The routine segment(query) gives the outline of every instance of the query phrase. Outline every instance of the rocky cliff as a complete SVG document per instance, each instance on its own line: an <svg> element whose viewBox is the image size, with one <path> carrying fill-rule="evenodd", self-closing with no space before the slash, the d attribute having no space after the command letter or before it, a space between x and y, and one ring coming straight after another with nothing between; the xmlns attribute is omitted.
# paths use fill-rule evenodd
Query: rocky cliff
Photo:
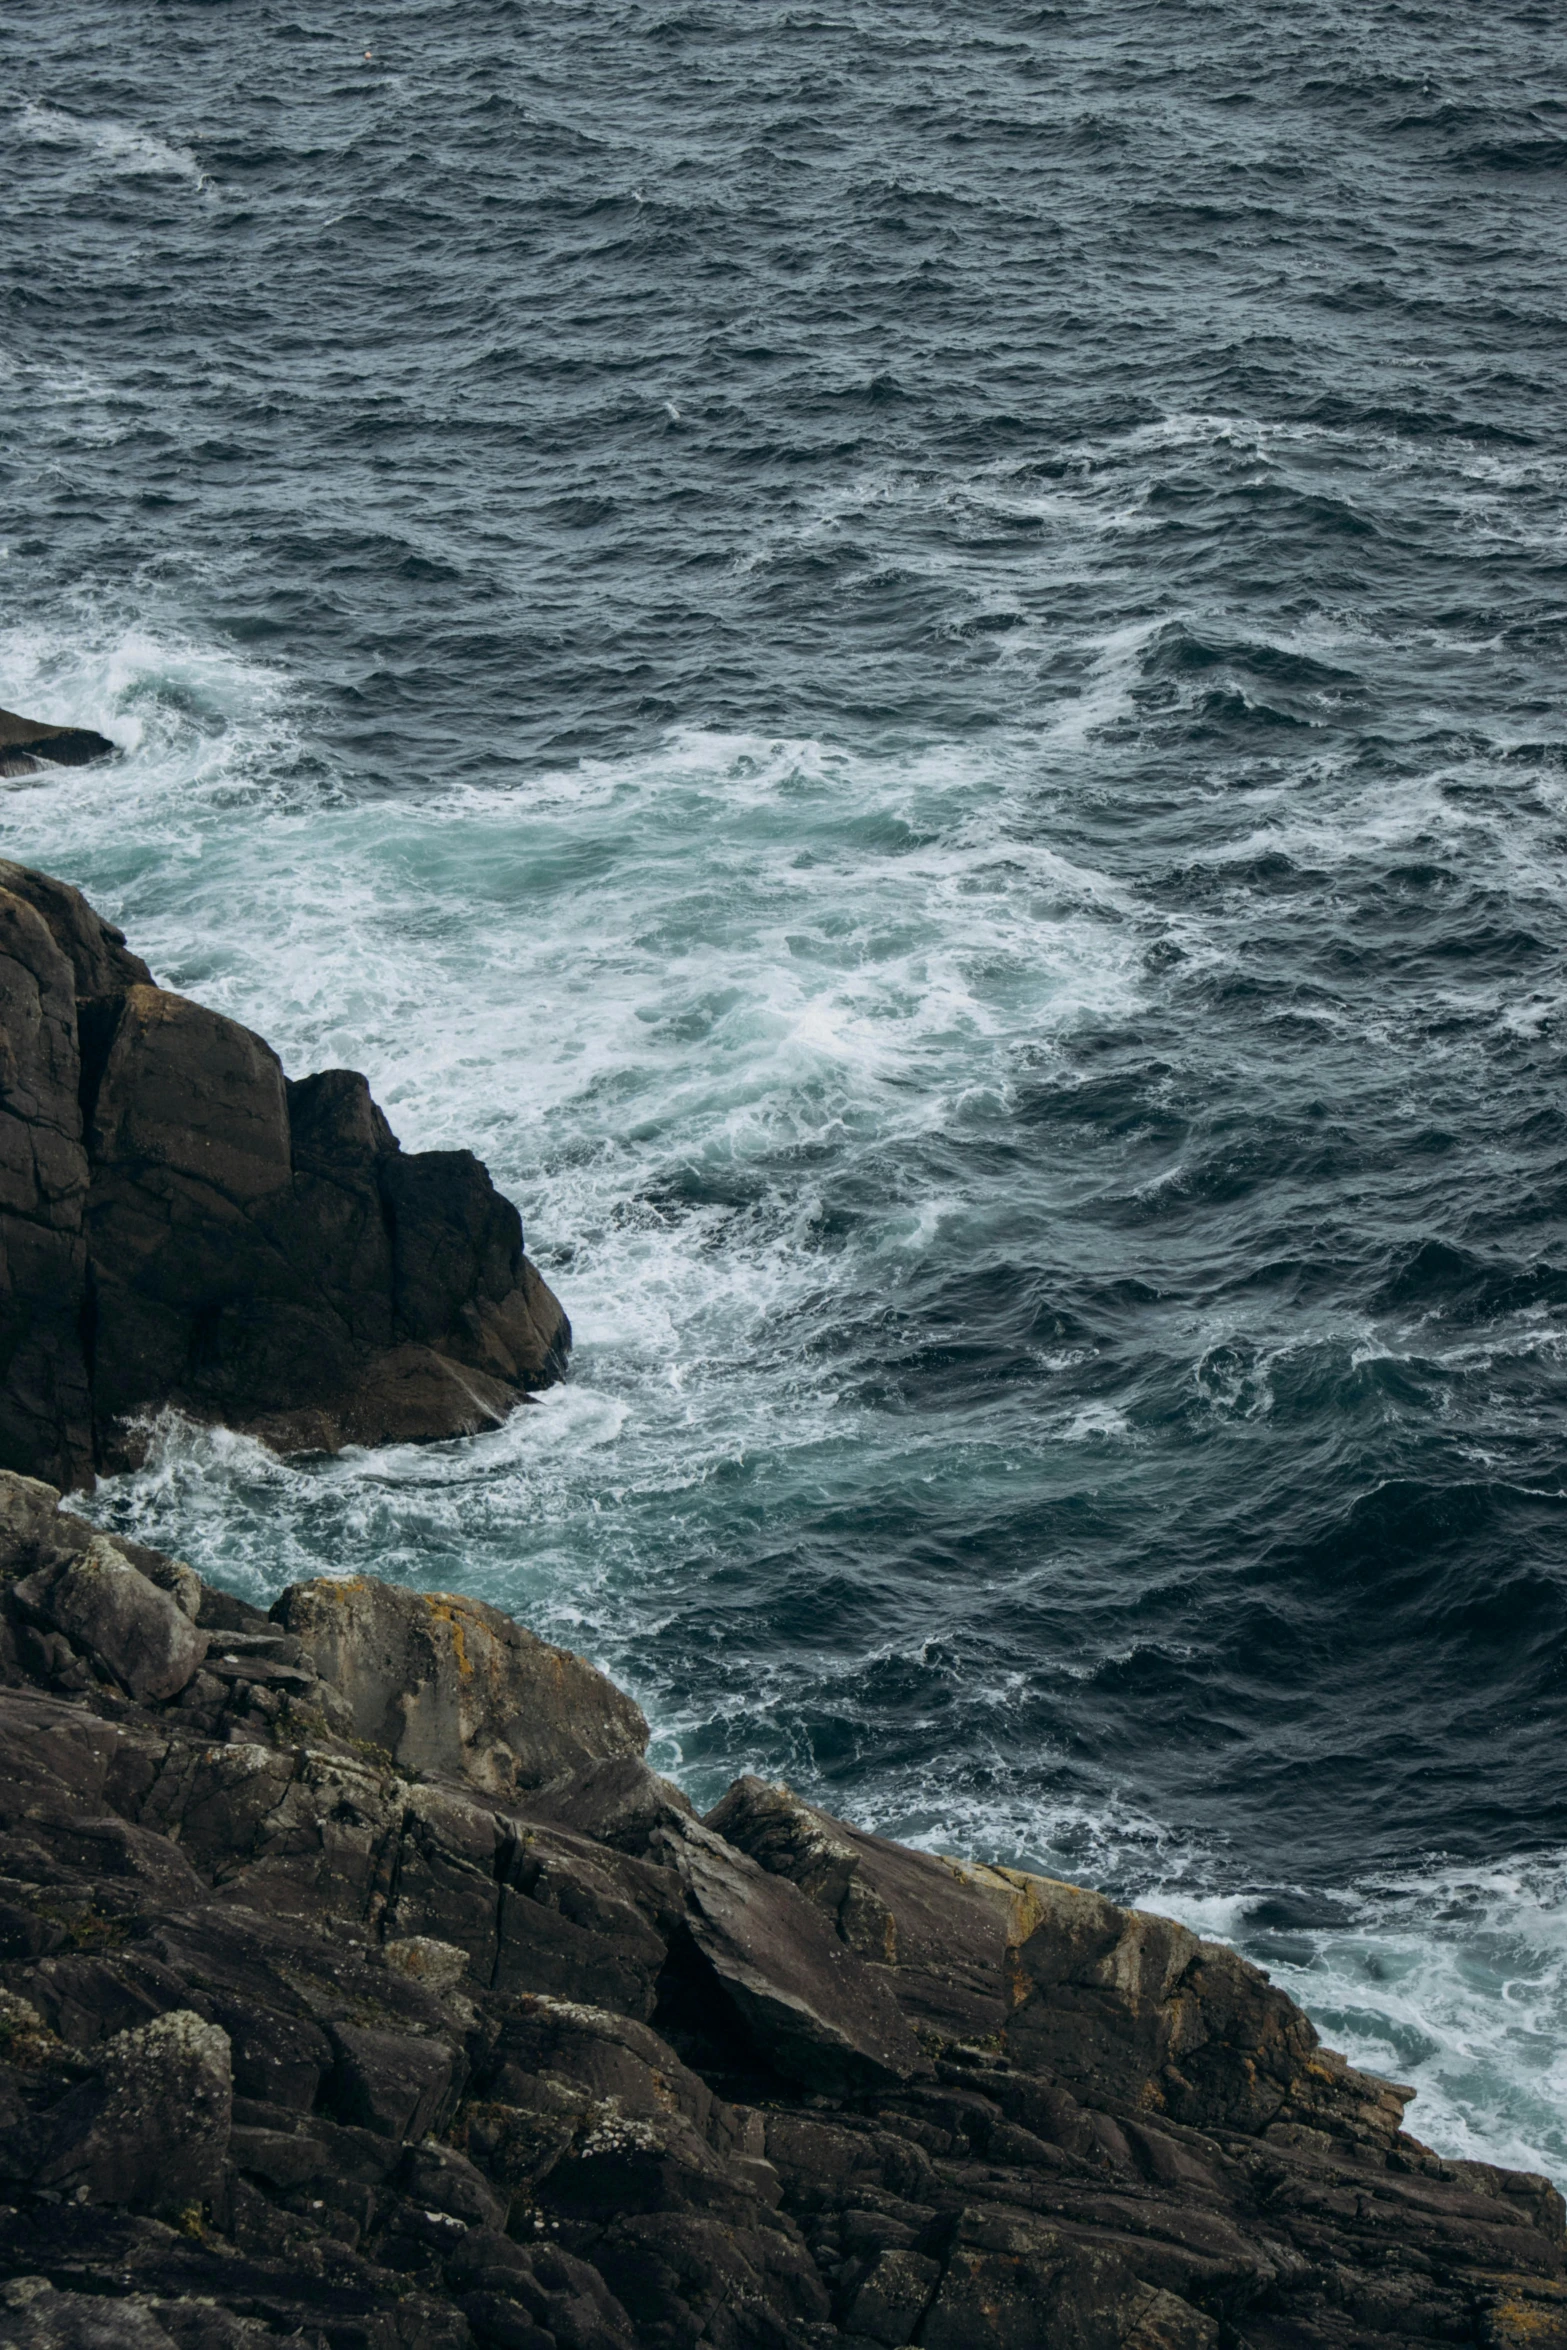
<svg viewBox="0 0 1567 2350"><path fill-rule="evenodd" d="M95 1532L38 1483L0 1475L0 2104L0 2340L32 2350L466 2350L827 2350L839 2342L963 2350L1273 2350L1367 2344L1567 2345L1563 2202L1545 2179L1438 2157L1400 2127L1408 2092L1350 2070L1266 1977L1223 1947L1069 1885L906 1851L821 1814L786 1789L743 1778L705 1820L645 1763L642 1716L603 1676L478 1602L356 1580L295 1586L264 1616L172 1560Z"/></svg>
<svg viewBox="0 0 1567 2350"><path fill-rule="evenodd" d="M451 1436L498 1421L524 1394L561 1377L571 1333L560 1306L524 1253L520 1219L470 1152L403 1153L359 1074L335 1069L291 1082L266 1042L235 1022L165 989L74 888L35 871L0 862L0 1465L71 1486L133 1455L137 1418L166 1404L258 1434L282 1450Z"/></svg>

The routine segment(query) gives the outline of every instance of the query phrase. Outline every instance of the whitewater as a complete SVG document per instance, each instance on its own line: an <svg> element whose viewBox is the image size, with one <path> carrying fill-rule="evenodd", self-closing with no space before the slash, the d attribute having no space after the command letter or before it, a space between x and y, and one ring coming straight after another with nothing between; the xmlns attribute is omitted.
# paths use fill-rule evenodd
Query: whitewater
<svg viewBox="0 0 1567 2350"><path fill-rule="evenodd" d="M166 981L260 1030L290 1070L363 1068L406 1147L479 1151L577 1329L570 1383L472 1442L282 1463L240 1438L166 1422L141 1473L103 1484L91 1509L256 1600L323 1571L471 1589L594 1657L644 1703L660 1763L706 1802L746 1768L913 1842L1053 1870L1178 1915L1260 1960L1354 2059L1418 2087L1415 2131L1440 2148L1567 2175L1567 1774L1563 1771L1567 1341L1562 1019L1567 817L1562 30L1547 11L1396 7L1067 10L401 7L380 26L264 5L245 21L67 2L47 22L0 8L12 152L1 412L0 704L109 733L118 761L8 784L0 850L78 882Z"/></svg>

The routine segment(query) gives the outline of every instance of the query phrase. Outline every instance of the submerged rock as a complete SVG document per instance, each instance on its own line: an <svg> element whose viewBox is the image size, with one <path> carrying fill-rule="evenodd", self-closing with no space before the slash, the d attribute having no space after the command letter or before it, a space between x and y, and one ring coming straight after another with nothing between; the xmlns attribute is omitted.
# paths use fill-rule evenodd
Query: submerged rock
<svg viewBox="0 0 1567 2350"><path fill-rule="evenodd" d="M68 1515L43 1484L0 1476L0 2342L248 2350L282 2339L359 2350L828 2350L837 2341L955 2350L1298 2350L1567 2344L1567 2251L1562 2200L1546 2179L1433 2154L1399 2126L1408 2092L1351 2071L1258 1969L1180 1926L1068 1884L908 1851L748 1777L704 1821L642 1758L646 1724L603 1675L474 1601L357 1581L294 1586L267 1617L169 1560Z"/></svg>
<svg viewBox="0 0 1567 2350"><path fill-rule="evenodd" d="M404 1154L358 1073L332 1070L290 1082L268 1044L238 1023L153 984L150 973L74 888L26 868L0 862L0 1466L75 1484L136 1457L135 1423L166 1404L255 1433L282 1451L450 1437L499 1422L523 1396L562 1377L571 1333L563 1311L523 1251L521 1220L468 1151Z"/></svg>

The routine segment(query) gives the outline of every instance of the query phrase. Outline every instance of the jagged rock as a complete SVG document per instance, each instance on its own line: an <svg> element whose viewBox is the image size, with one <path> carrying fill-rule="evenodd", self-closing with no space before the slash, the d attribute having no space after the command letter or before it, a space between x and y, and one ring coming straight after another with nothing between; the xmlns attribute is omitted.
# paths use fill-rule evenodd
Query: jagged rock
<svg viewBox="0 0 1567 2350"><path fill-rule="evenodd" d="M337 2059L330 2095L339 2119L366 2128L387 2137L418 2140L431 2130L446 2109L461 2076L452 2049L439 2040L338 2023L329 2028Z"/></svg>
<svg viewBox="0 0 1567 2350"><path fill-rule="evenodd" d="M495 1795L508 1796L602 1757L641 1757L649 1736L641 1709L583 1659L543 1641L497 1609L460 1595L416 1592L362 1578L295 1584L278 1603L272 1614L311 1650L321 1673L348 1700L357 1736L385 1748L403 1770L467 1780Z"/></svg>
<svg viewBox="0 0 1567 2350"><path fill-rule="evenodd" d="M520 1219L470 1152L404 1154L357 1073L330 1070L291 1083L266 1042L235 1022L164 989L77 892L52 877L0 861L0 1464L72 1485L135 1457L137 1418L168 1404L254 1432L283 1450L447 1437L497 1423L523 1395L562 1377L571 1333L561 1308L524 1254Z"/></svg>
<svg viewBox="0 0 1567 2350"><path fill-rule="evenodd" d="M2 885L7 869L0 864L0 1363L0 1459L17 1468L41 1470L61 1483L74 1483L91 1468L93 1408L79 1326L88 1275L84 1220L89 1173L81 1132L77 1027L72 970L41 913Z"/></svg>
<svg viewBox="0 0 1567 2350"><path fill-rule="evenodd" d="M654 2008L680 1911L680 1885L672 1873L573 1835L513 1819L500 1865L504 1874L497 1925L498 1939L492 1981L498 1991L528 1990L579 1997L632 2017L646 2018Z"/></svg>
<svg viewBox="0 0 1567 2350"><path fill-rule="evenodd" d="M651 1769L639 1755L621 1754L590 1761L549 1781L529 1798L529 1819L559 1825L631 1854L645 1854L658 1828L676 1828L695 1817L694 1807L683 1791Z"/></svg>
<svg viewBox="0 0 1567 2350"><path fill-rule="evenodd" d="M751 1856L769 1873L789 1879L828 1917L845 1946L892 1970L888 1984L913 2026L948 2038L988 2039L1003 2027L1014 2000L1008 1956L1013 1890L1007 1885L996 1899L994 1886L947 1862L860 1832L808 1806L790 1790L747 1776L736 1782L707 1817L707 1825Z"/></svg>
<svg viewBox="0 0 1567 2350"><path fill-rule="evenodd" d="M980 2208L963 2208L948 2223L940 2275L918 2324L924 2350L966 2350L978 2340L999 2350L1031 2350L1042 2342L1090 2346L1123 2344L1149 2311L1149 2291L1115 2253L1085 2244L1028 2215ZM1190 2350L1217 2344L1218 2327L1191 2311Z"/></svg>
<svg viewBox="0 0 1567 2350"><path fill-rule="evenodd" d="M1567 2214L1545 2179L1436 2156L1397 2127L1405 2092L1351 2072L1260 1973L1180 1927L1052 1881L902 1851L758 1781L741 1781L704 1825L641 1758L641 1716L587 1668L461 1601L291 1595L280 1622L56 1508L53 1490L0 1472L0 2335L34 2350L247 2350L278 2339L360 2350L827 2350L836 2341L961 2350L1345 2350L1360 2343L1567 2346ZM125 1593L213 1648L175 1695L133 1694L117 1613Z"/></svg>
<svg viewBox="0 0 1567 2350"><path fill-rule="evenodd" d="M35 773L54 765L82 765L112 754L115 745L93 729L49 724L0 709L0 776L17 776Z"/></svg>
<svg viewBox="0 0 1567 2350"><path fill-rule="evenodd" d="M670 1853L687 1892L691 1938L764 2056L784 2075L810 2088L830 2091L900 2083L922 2067L919 2045L880 1976L835 1938L811 1903L792 1886L768 1875L710 1831L693 1822L677 1835L662 1830L659 1840Z"/></svg>
<svg viewBox="0 0 1567 2350"><path fill-rule="evenodd" d="M1302 2122L1329 2115L1335 2128L1383 2145L1396 2135L1410 2092L1360 2075L1320 2044L1307 2018L1255 1968L1224 1946L1204 1941L1174 1921L1120 1907L1095 1892L1012 1869L989 1868L910 1851L816 1812L791 1791L748 1777L732 1786L706 1823L803 1891L831 1919L843 1943L886 1962L890 1989L912 2022L947 2034L994 2039L1015 2064L1048 2075L1085 2100L1159 2109L1195 2126L1258 2129L1275 2120Z"/></svg>

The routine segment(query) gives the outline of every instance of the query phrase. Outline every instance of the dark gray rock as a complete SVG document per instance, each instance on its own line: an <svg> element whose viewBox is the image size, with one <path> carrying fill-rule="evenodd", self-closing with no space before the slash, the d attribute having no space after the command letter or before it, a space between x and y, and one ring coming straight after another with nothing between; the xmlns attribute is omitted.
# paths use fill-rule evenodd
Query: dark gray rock
<svg viewBox="0 0 1567 2350"><path fill-rule="evenodd" d="M413 2202L461 2220L465 2225L503 2230L507 2214L507 2201L496 2193L480 2171L454 2148L427 2142L410 2149L398 2179L402 2190Z"/></svg>
<svg viewBox="0 0 1567 2350"><path fill-rule="evenodd" d="M101 2295L56 2291L43 2277L20 2277L0 2287L0 2340L15 2350L180 2350L176 2338L162 2326L155 2307L137 2298L107 2302ZM250 2333L252 2341L259 2336L259 2328ZM7 771L0 755L0 773Z"/></svg>
<svg viewBox="0 0 1567 2350"><path fill-rule="evenodd" d="M888 1985L913 2026L947 2038L985 2039L1003 2028L1013 2001L1009 1964L1010 1888L997 1900L977 1892L973 1871L852 1828L807 1805L793 1791L747 1775L732 1786L706 1821L714 1831L753 1857L763 1868L794 1883L830 1919L840 1940L863 1958L893 1970Z"/></svg>
<svg viewBox="0 0 1567 2350"><path fill-rule="evenodd" d="M82 1134L76 1000L71 966L41 912L3 884L9 869L0 864L0 1363L0 1465L75 1483L91 1472L92 1402L79 1324L88 1278L85 1220L90 1175Z"/></svg>
<svg viewBox="0 0 1567 2350"><path fill-rule="evenodd" d="M93 729L52 724L0 710L0 775L15 776L33 773L52 765L82 765L113 754L114 744Z"/></svg>
<svg viewBox="0 0 1567 2350"><path fill-rule="evenodd" d="M516 1820L505 1857L493 1982L498 1991L528 1990L579 1998L642 2020L651 2014L680 1914L680 1885L671 1873L570 1834Z"/></svg>
<svg viewBox="0 0 1567 2350"><path fill-rule="evenodd" d="M137 1457L137 1418L166 1404L253 1431L283 1450L445 1437L497 1423L525 1395L562 1377L571 1336L563 1311L524 1254L520 1219L469 1152L404 1154L358 1074L335 1070L290 1083L266 1043L239 1024L164 989L77 892L52 877L0 861L0 1438L0 1464L69 1485Z"/></svg>
<svg viewBox="0 0 1567 2350"><path fill-rule="evenodd" d="M921 2050L882 1977L838 1940L815 1907L791 1884L772 1877L700 1824L690 1823L677 1835L665 1830L659 1835L686 1889L691 1938L762 2054L782 2075L809 2088L831 2092L900 2084L922 2068Z"/></svg>
<svg viewBox="0 0 1567 2350"><path fill-rule="evenodd" d="M389 2138L417 2140L436 2127L452 2101L464 2070L452 2049L440 2041L340 2022L328 2026L337 2061L328 2092L337 2118Z"/></svg>
<svg viewBox="0 0 1567 2350"><path fill-rule="evenodd" d="M208 1650L208 1635L199 1631L174 1599L134 1568L112 1542L97 1536L82 1554L56 1568L40 1570L13 1586L13 1600L30 1620L60 1633L95 1660L120 1688L137 1701L172 1698L187 1685Z"/></svg>
<svg viewBox="0 0 1567 2350"><path fill-rule="evenodd" d="M1161 2110L1199 2127L1259 2128L1276 2119L1305 2122L1330 2116L1334 2128L1384 2145L1396 2134L1410 2093L1362 2076L1321 2046L1310 2022L1256 1967L1171 1920L1121 1907L1088 1890L1018 1871L988 1868L909 1851L813 1810L791 1791L748 1777L732 1786L706 1823L803 1891L832 1922L844 1944L884 1963L889 1987L912 2024L948 2037L996 2040L1025 2071L1045 2074L1083 2099Z"/></svg>
<svg viewBox="0 0 1567 2350"><path fill-rule="evenodd" d="M37 2173L39 2184L81 2200L173 2213L209 2202L219 2190L229 2149L232 2091L229 2044L223 2031L190 2010L177 2010L105 2044L95 2078L76 2087L45 2119L45 2152Z"/></svg>
<svg viewBox="0 0 1567 2350"><path fill-rule="evenodd" d="M696 1815L689 1798L675 1785L652 1770L638 1754L620 1754L590 1761L551 1780L528 1799L529 1819L558 1825L630 1854L645 1855L657 1829L678 1828Z"/></svg>

